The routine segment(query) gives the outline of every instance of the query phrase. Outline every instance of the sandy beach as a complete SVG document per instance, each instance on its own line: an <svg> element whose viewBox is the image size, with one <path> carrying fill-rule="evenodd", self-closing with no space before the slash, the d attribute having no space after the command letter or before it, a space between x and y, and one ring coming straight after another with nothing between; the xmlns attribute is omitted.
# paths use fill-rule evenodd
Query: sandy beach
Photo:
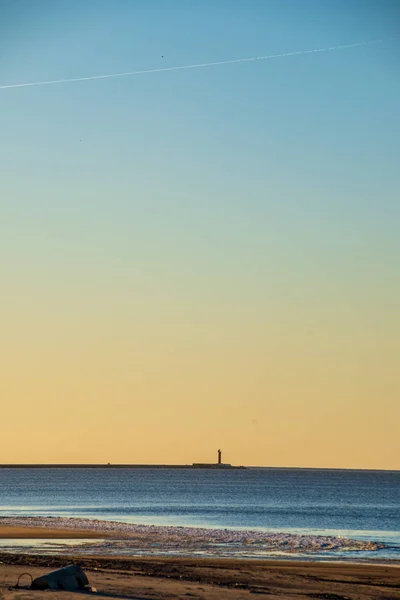
<svg viewBox="0 0 400 600"><path fill-rule="evenodd" d="M105 598L126 600L175 599L194 599L215 600L219 598L238 599L252 598L255 594L278 599L373 600L395 600L400 598L400 570L397 566L385 565L274 561L245 561L202 559L129 559L100 557L92 558L87 557L78 561L87 573L90 584L97 589L97 595ZM60 557L39 557L1 554L0 559L0 597L4 600L38 600L58 596L78 600L82 593L36 591L14 588L20 573L29 572L34 578L48 571L73 562L69 557L68 561ZM21 580L21 586L29 584L29 577Z"/></svg>

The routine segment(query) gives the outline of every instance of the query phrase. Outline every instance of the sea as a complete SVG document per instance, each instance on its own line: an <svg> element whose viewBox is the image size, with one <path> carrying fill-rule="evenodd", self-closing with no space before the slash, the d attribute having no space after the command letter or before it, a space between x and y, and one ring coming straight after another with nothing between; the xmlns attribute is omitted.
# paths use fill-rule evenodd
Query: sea
<svg viewBox="0 0 400 600"><path fill-rule="evenodd" d="M196 556L222 556L248 558L298 558L319 560L400 561L400 471L335 470L272 468L221 469L125 468L0 468L0 523L20 523L104 529L124 534L124 540L0 540L0 551L49 552L115 553L129 555L142 554Z"/></svg>

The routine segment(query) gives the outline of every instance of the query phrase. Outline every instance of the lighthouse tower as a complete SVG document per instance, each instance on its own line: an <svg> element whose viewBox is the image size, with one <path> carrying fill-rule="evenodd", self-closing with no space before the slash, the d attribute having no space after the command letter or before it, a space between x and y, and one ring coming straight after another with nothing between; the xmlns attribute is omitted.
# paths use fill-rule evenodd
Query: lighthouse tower
<svg viewBox="0 0 400 600"><path fill-rule="evenodd" d="M218 464L221 465L222 463L222 452L219 448L218 453Z"/></svg>

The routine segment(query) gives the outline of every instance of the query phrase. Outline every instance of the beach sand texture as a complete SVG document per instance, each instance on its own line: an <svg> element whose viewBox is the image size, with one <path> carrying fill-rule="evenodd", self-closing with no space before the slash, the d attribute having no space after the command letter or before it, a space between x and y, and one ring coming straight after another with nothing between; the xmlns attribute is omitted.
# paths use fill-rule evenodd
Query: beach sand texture
<svg viewBox="0 0 400 600"><path fill-rule="evenodd" d="M90 584L97 588L97 596L117 600L184 599L195 599L214 600L221 598L236 599L249 599L259 595L271 599L303 600L312 598L324 600L400 600L400 567L393 565L382 565L339 563L326 563L291 561L251 561L204 559L181 559L167 558L151 559L92 557L78 560L87 573ZM45 600L50 598L64 600L78 600L88 594L66 592L32 591L28 589L13 589L19 575L27 571L34 577L73 562L71 558L35 556L1 554L0 559L0 597L4 600ZM30 581L26 578L20 582L27 585Z"/></svg>

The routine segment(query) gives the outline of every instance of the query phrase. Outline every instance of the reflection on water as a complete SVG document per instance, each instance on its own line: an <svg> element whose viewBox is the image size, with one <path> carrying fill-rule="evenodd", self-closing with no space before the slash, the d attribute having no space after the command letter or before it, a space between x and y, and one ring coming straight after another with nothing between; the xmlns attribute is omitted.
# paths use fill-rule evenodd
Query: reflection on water
<svg viewBox="0 0 400 600"><path fill-rule="evenodd" d="M166 547L161 543L146 544L139 546L134 542L127 540L71 539L50 540L39 539L0 539L0 552L43 555L84 556L102 555L117 556L155 557L160 556L169 557L260 559L282 558L286 560L291 559L313 560L366 561L386 561L394 558L388 549L380 549L373 551L326 550L302 551L299 547L295 552L288 550L263 549L262 547L247 547L241 544L224 544L220 543L200 544L198 548L191 545L176 547Z"/></svg>

